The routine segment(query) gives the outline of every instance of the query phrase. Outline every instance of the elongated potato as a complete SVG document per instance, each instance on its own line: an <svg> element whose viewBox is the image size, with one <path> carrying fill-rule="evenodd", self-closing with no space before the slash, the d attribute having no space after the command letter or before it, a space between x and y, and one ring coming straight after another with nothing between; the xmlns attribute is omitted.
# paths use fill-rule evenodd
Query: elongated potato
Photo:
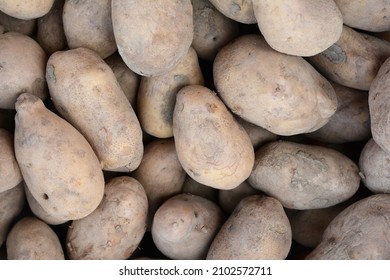
<svg viewBox="0 0 390 280"><path fill-rule="evenodd" d="M256 16L255 18L252 2L252 0L244 0L240 1L230 0L210 0L211 3L223 14L227 17L232 19L238 22L246 24L251 24L256 23Z"/></svg>
<svg viewBox="0 0 390 280"><path fill-rule="evenodd" d="M64 253L57 235L49 226L40 220L34 217L25 217L17 222L9 232L6 243L7 249L7 256L9 260L64 260Z"/></svg>
<svg viewBox="0 0 390 280"><path fill-rule="evenodd" d="M224 47L216 56L213 67L214 82L218 93L224 102L233 112L247 121L262 127L278 135L291 135L314 131L327 123L336 110L337 106L337 100L334 90L328 81L324 78L308 63L303 58L286 55L271 49L261 36L253 34L249 35L243 35Z"/></svg>
<svg viewBox="0 0 390 280"><path fill-rule="evenodd" d="M251 195L241 201L219 231L211 244L207 255L207 259L212 260L269 259L286 259L291 246L292 240L291 228L288 219L280 202L274 198L256 195Z"/></svg>
<svg viewBox="0 0 390 280"><path fill-rule="evenodd" d="M47 66L46 75L51 98L60 115L68 121L84 135L95 151L103 166L103 170L124 171L131 171L138 167L141 161L143 153L142 132L140 125L135 113L117 81L111 69L94 51L84 48L78 48L72 50L57 52L50 56Z"/></svg>
<svg viewBox="0 0 390 280"><path fill-rule="evenodd" d="M21 19L26 20L38 18L44 15L49 12L55 0L11 0L13 1L7 0L0 0L0 10L9 15Z"/></svg>
<svg viewBox="0 0 390 280"><path fill-rule="evenodd" d="M145 76L156 76L172 69L186 54L192 42L193 36L193 12L190 0L163 0L159 1L149 0L112 0L112 21L115 38L119 53L129 68L138 74Z"/></svg>
<svg viewBox="0 0 390 280"><path fill-rule="evenodd" d="M37 20L33 19L29 20L22 20L8 15L0 11L0 24L3 28L4 32L15 32L30 36L32 36L36 29L37 25Z"/></svg>
<svg viewBox="0 0 390 280"><path fill-rule="evenodd" d="M269 195L278 199L282 203L284 207L298 210L324 208L332 206L342 202L353 196L359 188L360 180L358 168L356 164L346 156L335 150L319 146L310 145L284 141L277 141L266 144L257 150L254 167L248 181L254 188L262 191Z"/></svg>
<svg viewBox="0 0 390 280"><path fill-rule="evenodd" d="M98 208L92 213L86 217L73 222L69 228L66 239L67 253L71 259L126 259L130 257L139 244L145 232L147 219L148 203L145 191L140 183L136 180L128 176L119 176L108 181L106 185L104 198Z"/></svg>
<svg viewBox="0 0 390 280"><path fill-rule="evenodd" d="M247 179L253 166L254 158L254 151L249 136L245 131L237 122L221 100L208 88L201 86L187 86L178 91L173 118L173 130L177 154L179 160L187 174L200 183L209 186L219 189L232 189Z"/></svg>
<svg viewBox="0 0 390 280"><path fill-rule="evenodd" d="M18 97L16 105L15 130L15 155L25 182L31 193L44 210L55 217L65 220L79 219L86 216L96 209L102 199L104 190L104 179L100 163L89 143L75 128L55 114L47 109L39 98L28 93L24 93Z"/></svg>

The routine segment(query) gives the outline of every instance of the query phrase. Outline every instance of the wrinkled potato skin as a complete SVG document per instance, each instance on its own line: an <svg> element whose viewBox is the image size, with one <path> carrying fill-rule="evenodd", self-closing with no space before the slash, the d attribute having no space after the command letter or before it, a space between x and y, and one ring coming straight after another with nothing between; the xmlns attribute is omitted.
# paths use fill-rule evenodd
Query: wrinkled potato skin
<svg viewBox="0 0 390 280"><path fill-rule="evenodd" d="M28 20L38 18L43 16L49 12L55 0L0 0L0 10L9 15L13 17L18 18L24 20Z"/></svg>
<svg viewBox="0 0 390 280"><path fill-rule="evenodd" d="M207 260L261 260L259 259L269 260L274 259L281 260L286 258L291 247L292 239L291 228L287 217L282 206L279 201L273 198L259 195L253 195L242 199L233 212L217 234L210 247L207 256Z"/></svg>
<svg viewBox="0 0 390 280"><path fill-rule="evenodd" d="M70 258L79 260L84 259L124 260L130 257L137 247L145 233L148 208L148 203L145 191L140 183L133 178L126 176L120 176L109 180L106 185L104 198L98 208L92 213L86 217L72 222L67 233L66 241L67 251Z"/></svg>
<svg viewBox="0 0 390 280"><path fill-rule="evenodd" d="M227 17L232 19L235 21L246 24L253 24L257 22L253 9L252 0L235 1L233 0L210 0L211 4L216 7L219 11Z"/></svg>
<svg viewBox="0 0 390 280"><path fill-rule="evenodd" d="M4 34L6 32L17 32L25 35L32 36L36 29L37 24L37 20L34 19L30 20L23 20L12 17L0 11L0 28L3 27Z"/></svg>
<svg viewBox="0 0 390 280"><path fill-rule="evenodd" d="M390 212L390 194L376 194L360 200L347 208L334 218L325 231L321 243L305 258L311 260L386 260L390 259L390 245L388 241L390 238L390 229L388 219Z"/></svg>

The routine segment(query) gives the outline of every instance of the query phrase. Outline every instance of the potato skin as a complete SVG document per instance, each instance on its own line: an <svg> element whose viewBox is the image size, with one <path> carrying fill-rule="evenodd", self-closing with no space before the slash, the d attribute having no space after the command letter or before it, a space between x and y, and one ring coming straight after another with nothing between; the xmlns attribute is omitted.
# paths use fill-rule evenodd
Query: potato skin
<svg viewBox="0 0 390 280"><path fill-rule="evenodd" d="M219 98L212 91L205 87L201 86L186 86L180 90L177 96L173 117L173 130L177 154L180 162L187 174L200 183L209 186L219 189L232 189L247 179L253 166L254 158L254 151L249 136L245 131L237 122Z"/></svg>
<svg viewBox="0 0 390 280"><path fill-rule="evenodd" d="M314 131L327 123L336 110L337 106L337 100L334 90L328 81L323 77L308 63L302 58L283 54L271 49L260 35L251 34L241 36L234 40L223 48L216 56L213 66L213 75L216 88L219 95L226 105L235 114L247 121L262 127L275 134L285 136Z"/></svg>
<svg viewBox="0 0 390 280"><path fill-rule="evenodd" d="M152 228L152 234L153 240L158 249L166 256L172 259L185 259L192 260L205 258L210 244L225 220L224 216L220 208L214 203L206 199L199 196L188 194L179 194L165 201L159 208L154 216Z"/></svg>
<svg viewBox="0 0 390 280"><path fill-rule="evenodd" d="M174 67L186 54L192 42L193 36L193 12L190 0L164 0L160 1L148 0L112 0L112 19L114 34L119 53L130 69L143 76L155 76L160 75Z"/></svg>
<svg viewBox="0 0 390 280"><path fill-rule="evenodd" d="M325 208L341 203L354 195L359 188L360 180L358 168L356 164L346 156L335 150L324 147L297 143L280 140L266 144L256 151L255 162L253 170L248 180L251 186L266 193L267 194L280 200L284 207L299 210Z"/></svg>
<svg viewBox="0 0 390 280"><path fill-rule="evenodd" d="M67 247L67 252L70 258L79 260L84 259L109 259L116 260L129 258L139 244L145 232L146 226L148 207L148 203L145 191L140 183L132 177L126 176L119 176L108 181L106 185L104 197L101 203L97 209L85 218L73 221L67 233L66 241Z"/></svg>
<svg viewBox="0 0 390 280"><path fill-rule="evenodd" d="M0 10L7 14L16 18L27 20L38 18L43 16L49 12L55 0L11 0L13 1L5 0L0 0Z"/></svg>
<svg viewBox="0 0 390 280"><path fill-rule="evenodd" d="M390 238L390 230L388 220L390 213L390 194L376 194L360 200L356 202L348 207L333 219L324 232L321 243L305 258L311 260L388 260L390 257L390 246L388 241Z"/></svg>
<svg viewBox="0 0 390 280"><path fill-rule="evenodd" d="M209 0L219 11L227 17L232 19L235 21L246 24L252 24L257 22L254 14L252 2L251 0L236 1L230 0Z"/></svg>
<svg viewBox="0 0 390 280"><path fill-rule="evenodd" d="M102 199L104 190L104 179L100 163L89 143L77 130L64 120L46 108L41 100L37 96L25 93L18 97L16 104L15 131L14 141L16 158L25 182L31 193L41 206L50 214L60 219L67 220L79 219L86 216L96 209Z"/></svg>
<svg viewBox="0 0 390 280"><path fill-rule="evenodd" d="M207 256L207 260L244 260L277 259L281 260L286 258L290 249L292 240L291 229L288 219L280 202L274 198L257 195L252 195L242 199L233 212L224 224L214 239L209 249Z"/></svg>

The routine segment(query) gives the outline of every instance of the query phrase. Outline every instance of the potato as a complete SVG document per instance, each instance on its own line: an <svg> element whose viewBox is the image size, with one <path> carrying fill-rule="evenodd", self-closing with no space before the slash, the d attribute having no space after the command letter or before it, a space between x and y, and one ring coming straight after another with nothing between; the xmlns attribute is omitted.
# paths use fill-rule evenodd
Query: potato
<svg viewBox="0 0 390 280"><path fill-rule="evenodd" d="M96 1L92 0L85 0L81 1L75 0L65 0L63 8L63 25L64 31L69 48L73 49L81 47L89 48L99 54L103 59L106 58L112 54L117 50L113 31L111 15L111 0Z"/></svg>
<svg viewBox="0 0 390 280"><path fill-rule="evenodd" d="M309 64L303 58L286 55L271 49L260 35L250 34L252 35L243 35L224 47L216 56L213 67L214 82L218 93L226 105L237 115L247 121L264 128L275 134L282 135L291 135L314 131L327 123L336 110L337 106L337 100L334 90L328 81L324 78Z"/></svg>
<svg viewBox="0 0 390 280"><path fill-rule="evenodd" d="M337 42L321 53L307 59L317 70L330 80L344 86L362 90L369 90L370 86L378 71L381 65L390 55L390 42L370 35L361 33L356 31L344 25L340 39Z"/></svg>
<svg viewBox="0 0 390 280"><path fill-rule="evenodd" d="M332 82L332 85L336 93L338 102L338 106L336 111L327 124L312 133L308 134L309 137L328 143L346 143L351 142L366 141L371 137L370 116L368 104L368 95L366 91L362 91L346 87Z"/></svg>
<svg viewBox="0 0 390 280"><path fill-rule="evenodd" d="M290 249L292 241L291 228L288 219L280 202L274 198L257 195L253 195L245 198L240 202L224 224L212 242L207 255L207 260L227 260L284 259L286 258Z"/></svg>
<svg viewBox="0 0 390 280"><path fill-rule="evenodd" d="M60 115L73 125L84 135L91 145L102 163L104 170L120 171L127 172L136 169L141 161L143 153L142 132L140 125L135 113L117 81L110 67L93 51L86 48L78 48L71 50L55 53L48 59L46 75L51 98Z"/></svg>
<svg viewBox="0 0 390 280"><path fill-rule="evenodd" d="M278 136L275 134L261 127L248 122L241 118L237 116L236 118L238 122L245 130L249 136L251 140L253 146L255 150L262 145L268 142L272 141L277 140Z"/></svg>
<svg viewBox="0 0 390 280"><path fill-rule="evenodd" d="M389 15L390 3L387 1L365 0L356 1L342 0L334 0L341 12L343 17L344 24L354 28L375 32L378 32L390 30L390 19Z"/></svg>
<svg viewBox="0 0 390 280"><path fill-rule="evenodd" d="M156 77L142 77L137 97L137 111L141 126L146 133L159 138L168 138L173 136L172 121L176 97L179 90L185 86L190 85L204 85L203 75L198 62L198 58L194 49L190 48L186 56L172 70L168 71L163 74Z"/></svg>
<svg viewBox="0 0 390 280"><path fill-rule="evenodd" d="M64 31L63 22L63 10L64 0L55 0L51 10L44 16L37 20L38 24L37 33L37 40L42 48L47 52L45 53L51 54L57 51L65 50L67 47L67 43Z"/></svg>
<svg viewBox="0 0 390 280"><path fill-rule="evenodd" d="M35 19L27 20L23 20L16 18L10 16L0 11L0 26L2 26L4 30L4 31L0 33L11 32L15 32L30 36L32 36L35 31L37 25L37 21Z"/></svg>
<svg viewBox="0 0 390 280"><path fill-rule="evenodd" d="M130 69L143 76L156 76L172 69L187 53L193 38L193 14L191 0L164 0L160 1L148 0L126 1L128 0L112 0L112 21L115 38L119 53Z"/></svg>
<svg viewBox="0 0 390 280"><path fill-rule="evenodd" d="M152 238L157 248L166 256L172 259L186 259L190 260L199 259L205 259L210 244L224 222L224 215L218 206L214 203L202 197L189 194L179 194L165 201L157 211L153 219L152 232Z"/></svg>
<svg viewBox="0 0 390 280"><path fill-rule="evenodd" d="M303 144L280 140L266 144L256 151L255 162L253 170L248 180L249 184L256 189L260 190L273 197L277 198L282 203L284 207L299 210L325 208L341 203L354 195L359 188L360 180L358 168L356 164L346 156L333 149L319 146Z"/></svg>
<svg viewBox="0 0 390 280"><path fill-rule="evenodd" d="M182 88L177 95L173 118L173 131L178 159L188 175L198 182L205 185L219 189L232 189L247 179L253 166L254 158L254 151L249 136L245 131L237 122L221 100L208 88L201 86L194 85Z"/></svg>
<svg viewBox="0 0 390 280"><path fill-rule="evenodd" d="M14 139L13 134L6 130L0 127L0 145L1 149L0 156L0 193L9 190L13 188L22 182L23 178L16 159L14 149Z"/></svg>
<svg viewBox="0 0 390 280"><path fill-rule="evenodd" d="M359 160L360 175L363 183L371 192L376 193L390 193L390 171L389 169L390 155L385 151L371 138L365 145L361 152Z"/></svg>
<svg viewBox="0 0 390 280"><path fill-rule="evenodd" d="M14 32L10 32L0 35L0 70L0 108L5 109L14 109L15 107L16 98L23 92L28 92L37 96L42 99L46 98L48 93L45 78L45 70L47 59L47 57L44 51L36 41L26 35Z"/></svg>
<svg viewBox="0 0 390 280"><path fill-rule="evenodd" d="M9 232L6 243L7 249L7 255L9 260L64 260L64 254L58 237L54 231L46 224L40 220L34 217L25 217L17 222Z"/></svg>
<svg viewBox="0 0 390 280"><path fill-rule="evenodd" d="M9 15L13 17L18 18L24 20L28 20L38 18L43 16L48 13L51 8L53 4L54 0L0 0L0 10Z"/></svg>
<svg viewBox="0 0 390 280"><path fill-rule="evenodd" d="M6 240L9 229L12 224L17 216L21 213L24 208L25 202L25 194L23 189L23 185L22 183L6 191L0 192L0 248L5 240Z"/></svg>
<svg viewBox="0 0 390 280"><path fill-rule="evenodd" d="M246 24L251 24L256 23L256 20L252 4L252 0L244 0L240 1L228 0L209 0L219 11L227 17L232 19L238 22Z"/></svg>
<svg viewBox="0 0 390 280"><path fill-rule="evenodd" d="M64 120L46 108L41 100L37 97L27 93L19 95L16 104L15 131L14 142L16 158L25 182L31 193L44 210L54 217L65 220L79 219L86 216L96 209L102 199L104 190L104 179L100 163L89 143L77 130Z"/></svg>
<svg viewBox="0 0 390 280"><path fill-rule="evenodd" d="M148 226L147 230L149 231L151 227L153 216L160 205L169 198L181 192L182 186L186 176L186 174L181 165L178 159L175 147L175 143L173 138L167 139L156 139L145 145L145 149L144 156L139 166L132 174L133 177L139 181L144 188L147 196L149 205L148 216Z"/></svg>
<svg viewBox="0 0 390 280"><path fill-rule="evenodd" d="M148 203L145 191L140 183L136 180L128 176L119 176L108 181L106 185L104 197L98 208L92 213L86 217L72 222L67 233L66 242L67 253L71 259L113 259L113 260L129 258L139 244L145 232L147 219L148 207Z"/></svg>
<svg viewBox="0 0 390 280"><path fill-rule="evenodd" d="M333 0L294 0L290 1L276 0L253 0L253 9L260 31L269 45L274 49L282 53L299 56L313 56L323 51L335 43L340 37L343 25L343 19L340 11Z"/></svg>
<svg viewBox="0 0 390 280"><path fill-rule="evenodd" d="M182 193L187 193L205 198L213 202L217 203L218 201L218 191L220 190L199 183L189 176L187 175L185 180L182 186Z"/></svg>
<svg viewBox="0 0 390 280"><path fill-rule="evenodd" d="M388 222L388 218L390 214L390 194L376 194L360 200L354 203L348 207L333 219L324 232L321 243L305 258L311 260L317 259L330 260L371 260L375 259L382 260L388 260L390 257L390 244L388 241L390 238L390 227Z"/></svg>
<svg viewBox="0 0 390 280"><path fill-rule="evenodd" d="M191 0L193 6L194 34L192 46L196 51L199 57L209 61L213 61L218 50L238 35L238 23L225 16L221 13L211 4L209 0Z"/></svg>

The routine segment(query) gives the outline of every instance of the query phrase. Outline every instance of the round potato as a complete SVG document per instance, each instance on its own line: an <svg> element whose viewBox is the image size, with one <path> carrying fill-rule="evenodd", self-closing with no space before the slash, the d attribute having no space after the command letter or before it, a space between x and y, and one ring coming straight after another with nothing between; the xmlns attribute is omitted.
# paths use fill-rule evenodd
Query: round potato
<svg viewBox="0 0 390 280"><path fill-rule="evenodd" d="M257 22L253 9L252 0L244 0L240 1L230 0L209 0L219 11L227 17L232 19L235 21L246 24L252 24Z"/></svg>
<svg viewBox="0 0 390 280"><path fill-rule="evenodd" d="M121 0L112 0L112 21L115 38L119 53L130 69L143 76L156 76L172 69L187 53L193 39L193 10L190 0L162 0L158 1L150 0L135 1Z"/></svg>
<svg viewBox="0 0 390 280"><path fill-rule="evenodd" d="M274 198L257 195L254 195L243 198L217 234L210 246L207 256L207 260L256 260L285 259L290 251L292 240L291 228L288 219L280 202Z"/></svg>
<svg viewBox="0 0 390 280"><path fill-rule="evenodd" d="M212 91L205 87L201 86L186 86L180 90L177 96L173 117L173 131L177 154L180 162L187 174L200 183L212 187L219 189L231 189L236 187L248 178L253 166L254 158L254 150L248 135L242 127L237 122L221 100Z"/></svg>
<svg viewBox="0 0 390 280"><path fill-rule="evenodd" d="M0 11L0 24L3 28L3 32L0 32L0 33L11 32L15 32L30 36L32 36L36 29L37 24L37 20L33 19L29 20L22 20L8 15Z"/></svg>
<svg viewBox="0 0 390 280"><path fill-rule="evenodd" d="M16 18L27 20L38 18L43 16L49 12L55 0L0 0L0 10L9 15Z"/></svg>

